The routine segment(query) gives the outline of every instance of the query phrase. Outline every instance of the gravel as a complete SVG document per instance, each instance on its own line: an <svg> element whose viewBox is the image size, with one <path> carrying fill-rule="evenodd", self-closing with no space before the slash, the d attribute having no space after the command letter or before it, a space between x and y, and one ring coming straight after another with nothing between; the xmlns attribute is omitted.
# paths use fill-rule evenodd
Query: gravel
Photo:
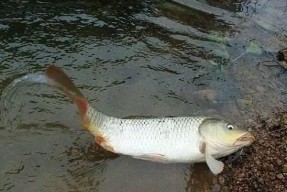
<svg viewBox="0 0 287 192"><path fill-rule="evenodd" d="M232 162L226 158L225 163L229 165L223 174L224 178L219 177L219 182L222 186L221 191L226 192L246 192L251 192L256 191L261 192L287 192L287 112L276 112L268 119L264 120L260 120L257 124L252 126L252 131L257 140L249 148L245 149L242 155Z"/></svg>

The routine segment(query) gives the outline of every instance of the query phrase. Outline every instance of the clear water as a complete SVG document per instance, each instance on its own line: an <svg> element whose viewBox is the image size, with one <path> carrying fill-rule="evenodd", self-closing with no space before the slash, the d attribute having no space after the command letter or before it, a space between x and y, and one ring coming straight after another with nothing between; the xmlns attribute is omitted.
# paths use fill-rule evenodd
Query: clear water
<svg viewBox="0 0 287 192"><path fill-rule="evenodd" d="M283 0L241 0L233 1L205 0L141 1L49 0L37 1L5 0L0 2L0 94L5 96L5 105L1 105L0 138L0 191L152 191L206 191L214 188L217 178L211 175L205 165L172 164L166 165L142 161L123 156L115 156L97 147L92 137L81 128L74 106L68 99L56 90L44 85L23 84L12 90L6 87L16 79L26 74L42 72L48 64L54 63L64 69L96 108L106 114L118 117L135 116L172 116L203 115L220 116L243 127L247 127L259 116L265 116L278 107L286 107L286 72L276 61L276 53L279 49L287 47L287 2Z"/></svg>

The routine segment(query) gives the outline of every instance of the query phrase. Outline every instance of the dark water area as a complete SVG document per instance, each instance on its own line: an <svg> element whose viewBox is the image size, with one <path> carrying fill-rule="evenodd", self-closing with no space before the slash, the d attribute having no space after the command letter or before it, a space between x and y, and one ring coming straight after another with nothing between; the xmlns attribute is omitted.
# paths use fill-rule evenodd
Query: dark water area
<svg viewBox="0 0 287 192"><path fill-rule="evenodd" d="M5 0L0 2L0 93L4 100L1 106L0 129L0 191L173 191L203 191L214 190L218 178L212 175L205 165L174 164L168 165L142 161L123 156L116 156L104 151L94 144L94 139L80 126L75 107L64 95L47 86L24 84L8 94L7 87L12 81L24 75L44 71L47 65L52 63L64 69L93 105L99 110L109 115L118 117L137 116L188 116L199 115L219 116L240 126L246 128L260 116L267 116L276 108L285 108L287 99L286 94L287 78L285 69L276 61L277 50L287 47L287 2L283 0L264 0L260 1L246 0L231 1L207 0L140 1L52 0Z"/></svg>

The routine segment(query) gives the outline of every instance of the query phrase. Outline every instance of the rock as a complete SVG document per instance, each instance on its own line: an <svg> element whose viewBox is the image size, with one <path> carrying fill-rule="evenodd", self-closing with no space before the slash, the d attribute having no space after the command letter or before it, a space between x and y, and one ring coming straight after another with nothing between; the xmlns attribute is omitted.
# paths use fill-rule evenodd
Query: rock
<svg viewBox="0 0 287 192"><path fill-rule="evenodd" d="M224 177L220 176L219 175L218 181L220 185L224 185L225 184L225 180Z"/></svg>
<svg viewBox="0 0 287 192"><path fill-rule="evenodd" d="M283 48L285 49L281 49L278 53L277 57L278 61L287 61L287 48Z"/></svg>
<svg viewBox="0 0 287 192"><path fill-rule="evenodd" d="M215 184L212 188L212 190L210 191L215 192L220 192L221 188L222 187L218 184Z"/></svg>
<svg viewBox="0 0 287 192"><path fill-rule="evenodd" d="M283 174L279 173L281 174L277 174L276 177L279 179L284 179L284 178Z"/></svg>
<svg viewBox="0 0 287 192"><path fill-rule="evenodd" d="M200 90L195 92L195 93L199 98L203 98L210 102L215 103L216 103L216 97L217 95L215 91L210 89L206 89L204 90Z"/></svg>
<svg viewBox="0 0 287 192"><path fill-rule="evenodd" d="M285 173L287 173L287 164L284 164L283 167L282 171Z"/></svg>
<svg viewBox="0 0 287 192"><path fill-rule="evenodd" d="M238 176L238 178L243 178L245 174L244 173L240 173Z"/></svg>
<svg viewBox="0 0 287 192"><path fill-rule="evenodd" d="M281 49L278 53L278 60L287 60L287 48L283 48L285 49Z"/></svg>
<svg viewBox="0 0 287 192"><path fill-rule="evenodd" d="M252 101L248 99L239 99L239 103L243 106L252 106Z"/></svg>

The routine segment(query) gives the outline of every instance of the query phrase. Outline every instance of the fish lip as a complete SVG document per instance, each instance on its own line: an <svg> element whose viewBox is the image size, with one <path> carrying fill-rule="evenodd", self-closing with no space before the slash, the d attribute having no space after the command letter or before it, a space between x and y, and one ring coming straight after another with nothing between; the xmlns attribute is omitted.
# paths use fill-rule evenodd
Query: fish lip
<svg viewBox="0 0 287 192"><path fill-rule="evenodd" d="M241 136L241 137L236 140L235 144L240 144L238 145L243 144L249 145L251 144L256 140L254 136L250 133L247 133Z"/></svg>

